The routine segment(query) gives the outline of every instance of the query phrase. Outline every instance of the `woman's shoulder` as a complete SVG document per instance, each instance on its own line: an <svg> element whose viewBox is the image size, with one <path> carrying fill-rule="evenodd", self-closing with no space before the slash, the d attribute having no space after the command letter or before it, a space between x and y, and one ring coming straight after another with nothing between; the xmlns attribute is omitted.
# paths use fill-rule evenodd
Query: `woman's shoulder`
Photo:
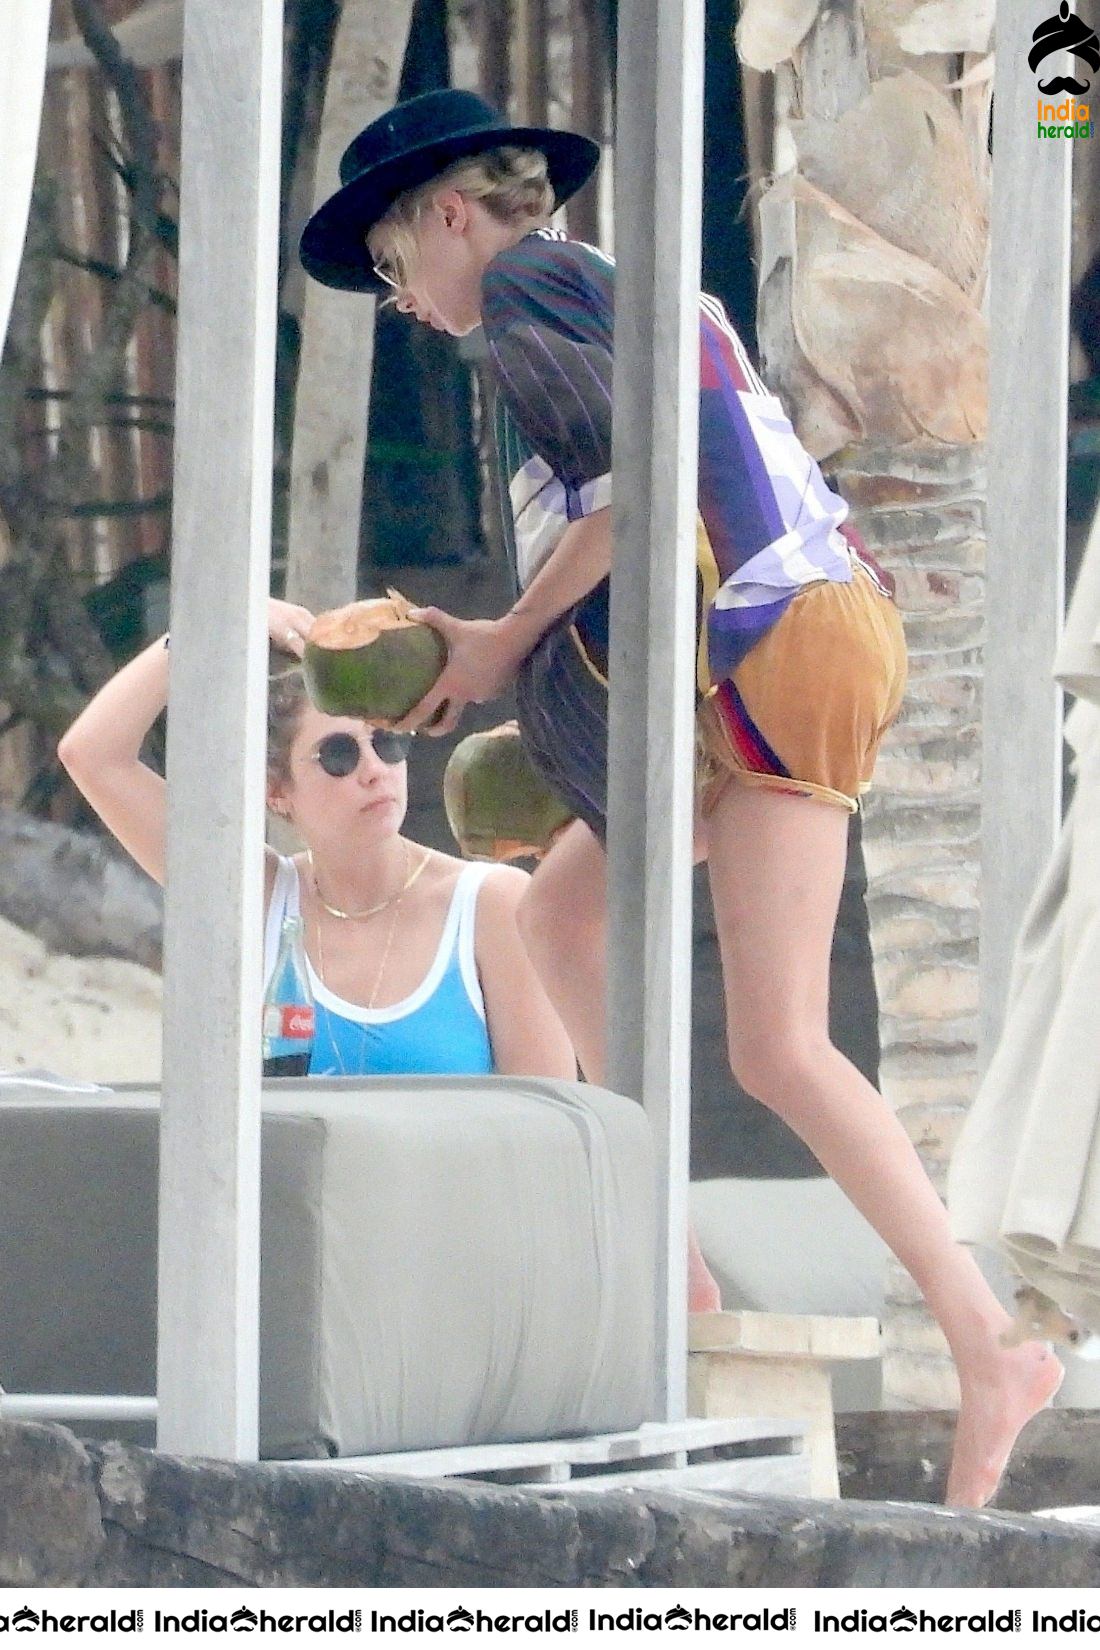
<svg viewBox="0 0 1100 1650"><path fill-rule="evenodd" d="M503 865L476 860L467 860L440 850L427 849L423 880L426 893L454 893L462 880L476 889L480 903L482 893L487 889L489 901L494 903L501 899L519 900L530 879L528 873L515 866Z"/></svg>
<svg viewBox="0 0 1100 1650"><path fill-rule="evenodd" d="M484 958L496 939L503 936L505 945L516 930L518 907L531 881L529 873L514 865L487 864L482 867L484 874L477 886L475 938L480 958Z"/></svg>
<svg viewBox="0 0 1100 1650"><path fill-rule="evenodd" d="M504 905L514 908L531 882L530 874L518 866L502 864L484 864L484 875L480 883L479 896L481 902L496 906Z"/></svg>

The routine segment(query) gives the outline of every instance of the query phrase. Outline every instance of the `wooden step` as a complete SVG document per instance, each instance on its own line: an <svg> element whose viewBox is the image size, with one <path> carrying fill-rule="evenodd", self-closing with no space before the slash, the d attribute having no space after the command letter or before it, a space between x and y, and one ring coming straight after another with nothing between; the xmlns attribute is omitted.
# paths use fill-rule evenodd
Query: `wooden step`
<svg viewBox="0 0 1100 1650"><path fill-rule="evenodd" d="M693 1314L689 1319L689 1351L735 1351L743 1354L811 1360L820 1362L873 1359L881 1355L879 1323L874 1317L838 1317L771 1313L760 1311L730 1311Z"/></svg>
<svg viewBox="0 0 1100 1650"><path fill-rule="evenodd" d="M874 1318L851 1318L741 1311L695 1314L689 1320L688 1400L692 1413L709 1418L780 1412L802 1420L811 1467L810 1494L824 1498L838 1498L839 1484L829 1363L851 1359L867 1359L880 1357L879 1324Z"/></svg>

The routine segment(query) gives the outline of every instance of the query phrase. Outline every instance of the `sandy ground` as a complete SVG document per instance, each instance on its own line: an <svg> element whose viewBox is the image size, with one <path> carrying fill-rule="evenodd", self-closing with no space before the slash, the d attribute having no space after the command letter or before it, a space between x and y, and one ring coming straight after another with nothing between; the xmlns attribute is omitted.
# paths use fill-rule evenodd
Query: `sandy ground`
<svg viewBox="0 0 1100 1650"><path fill-rule="evenodd" d="M159 975L129 962L106 958L75 958L52 954L35 938L0 918L0 1070L41 1067L67 1077L106 1083L153 1079L159 1076L161 1049L161 981Z"/></svg>

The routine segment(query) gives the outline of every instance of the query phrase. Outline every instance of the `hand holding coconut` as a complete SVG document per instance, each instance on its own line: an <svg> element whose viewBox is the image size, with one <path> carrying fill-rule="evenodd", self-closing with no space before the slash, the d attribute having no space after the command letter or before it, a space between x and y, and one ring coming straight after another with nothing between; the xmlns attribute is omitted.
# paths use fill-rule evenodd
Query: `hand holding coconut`
<svg viewBox="0 0 1100 1650"><path fill-rule="evenodd" d="M312 703L328 715L361 717L380 727L405 732L404 721L440 676L446 661L446 643L437 630L414 619L408 601L398 592L390 589L385 597L362 600L319 615L312 623L303 656L303 674Z"/></svg>
<svg viewBox="0 0 1100 1650"><path fill-rule="evenodd" d="M452 733L468 703L481 704L499 697L513 681L522 662L540 634L513 612L494 620L463 620L434 607L409 609L409 617L428 626L442 637L447 649L446 665L431 688L397 725L406 732L420 727L435 736Z"/></svg>

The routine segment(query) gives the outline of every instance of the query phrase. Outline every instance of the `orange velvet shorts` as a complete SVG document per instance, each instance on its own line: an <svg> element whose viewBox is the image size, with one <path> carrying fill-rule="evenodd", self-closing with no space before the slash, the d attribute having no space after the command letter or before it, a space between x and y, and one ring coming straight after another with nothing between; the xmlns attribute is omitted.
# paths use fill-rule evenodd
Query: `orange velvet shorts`
<svg viewBox="0 0 1100 1650"><path fill-rule="evenodd" d="M908 674L904 633L897 606L859 562L849 584L822 581L803 589L727 680L720 684L697 710L697 784L704 818L732 782L813 798L855 812L862 792L868 789L881 738L900 710Z"/></svg>

